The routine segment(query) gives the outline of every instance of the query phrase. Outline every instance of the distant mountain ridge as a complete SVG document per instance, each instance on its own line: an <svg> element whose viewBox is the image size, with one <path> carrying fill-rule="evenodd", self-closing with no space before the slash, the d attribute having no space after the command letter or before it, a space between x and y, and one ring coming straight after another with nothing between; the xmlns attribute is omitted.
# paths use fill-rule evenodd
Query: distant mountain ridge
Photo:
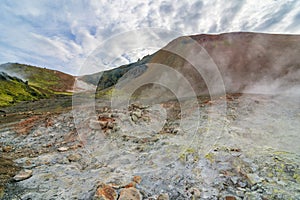
<svg viewBox="0 0 300 200"><path fill-rule="evenodd" d="M152 57L152 55L148 55L146 56L145 56L140 60L136 62L125 65L112 69L97 73L89 75L86 75L78 77L78 79L90 84L95 85L97 85L97 92L115 85L120 78L130 70L137 67L145 69L145 65Z"/></svg>
<svg viewBox="0 0 300 200"><path fill-rule="evenodd" d="M215 35L204 34L180 37L172 41L160 50L149 56L150 59L143 61L143 65L147 65L147 69L137 78L128 81L128 85L136 84L137 82L154 77L158 80L164 76L151 69L153 64L159 64L163 66L168 66L176 70L188 80L197 95L204 95L208 94L208 89L203 76L193 66L187 59L173 52L186 51L183 53L189 57L189 52L193 52L196 56L199 51L205 51L207 55L215 64L222 77L226 93L264 93L268 94L285 93L287 94L292 93L299 92L300 80L300 35L290 35L240 32L234 33L227 33ZM101 79L98 84L98 88L103 89L106 79ZM166 90L163 90L155 96L163 95ZM198 62L206 63L208 58ZM114 73L119 67L110 71L110 73ZM176 77L169 77L170 81ZM189 47L189 43L195 44ZM180 87L180 81L176 84ZM216 77L209 77L210 80Z"/></svg>
<svg viewBox="0 0 300 200"><path fill-rule="evenodd" d="M261 33L235 32L237 33L227 33L215 35L204 34L180 37L174 40L158 51L151 55L146 56L136 62L106 71L84 76L77 77L54 70L16 63L8 63L0 65L1 78L0 99L0 105L9 105L14 102L44 98L58 94L72 94L73 90L74 82L79 81L84 89L86 87L90 88L97 87L96 93L101 95L101 92L110 90L121 80L129 78L125 85L133 85L142 79L151 80L151 76L158 79L166 77L176 80L176 77L169 77L154 70L153 64L159 64L163 66L167 66L179 72L190 84L197 95L208 95L208 88L204 78L183 55L181 56L175 53L182 51L187 57L193 53L199 53L199 49L206 52L208 57L214 62L221 75L224 85L226 93L268 93L272 94L279 93L300 93L300 35L265 34ZM11 94L7 88L17 84L23 95ZM157 92L156 96L164 95L165 90ZM181 83L179 78L176 83L179 89ZM151 86L147 86L142 88L148 90ZM197 63L201 65L202 61L200 59ZM194 47L189 45L189 43L194 43ZM208 60L203 60L204 64ZM211 80L215 77L209 77ZM23 89L27 95L24 95Z"/></svg>

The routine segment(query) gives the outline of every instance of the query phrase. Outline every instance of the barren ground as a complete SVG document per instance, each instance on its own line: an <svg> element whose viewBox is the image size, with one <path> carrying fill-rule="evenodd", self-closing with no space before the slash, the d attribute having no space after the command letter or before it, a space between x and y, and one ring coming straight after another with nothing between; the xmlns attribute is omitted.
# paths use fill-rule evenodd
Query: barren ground
<svg viewBox="0 0 300 200"><path fill-rule="evenodd" d="M247 94L235 94L224 97L218 101L212 101L207 97L198 98L198 105L191 104L188 99L184 101L187 113L181 114L178 102L171 101L149 106L136 103L123 110L110 109L107 102L100 102L96 108L96 116L89 112L86 104L72 109L70 99L45 100L28 104L20 104L15 107L6 108L7 116L0 118L1 163L0 161L1 180L0 197L6 199L97 199L99 188L104 184L110 185L117 194L130 184L134 176L141 176L141 182L130 185L137 189L145 199L157 199L158 195L167 194L170 199L300 199L300 145L300 112L299 97L293 97ZM13 180L13 176L23 169L32 170L32 176L20 181ZM220 102L226 102L225 113L222 106Z"/></svg>

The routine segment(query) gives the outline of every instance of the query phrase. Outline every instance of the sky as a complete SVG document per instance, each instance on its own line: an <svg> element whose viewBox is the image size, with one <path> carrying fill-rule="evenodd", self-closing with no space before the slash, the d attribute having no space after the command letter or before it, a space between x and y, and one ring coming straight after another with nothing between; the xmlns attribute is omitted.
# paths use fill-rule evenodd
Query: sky
<svg viewBox="0 0 300 200"><path fill-rule="evenodd" d="M104 70L135 61L145 55L152 53L165 45L171 40L181 35L210 33L214 34L227 32L244 31L272 33L300 34L300 0L294 0L163 0L60 0L1 0L0 7L0 63L15 62L34 65L62 71L74 75L86 74ZM97 60L97 68L89 68L87 63L96 55L102 58ZM108 54L116 59L108 60L104 57ZM125 41L129 41L135 45L131 46ZM103 52L102 56L94 52ZM114 42L117 47L110 45Z"/></svg>

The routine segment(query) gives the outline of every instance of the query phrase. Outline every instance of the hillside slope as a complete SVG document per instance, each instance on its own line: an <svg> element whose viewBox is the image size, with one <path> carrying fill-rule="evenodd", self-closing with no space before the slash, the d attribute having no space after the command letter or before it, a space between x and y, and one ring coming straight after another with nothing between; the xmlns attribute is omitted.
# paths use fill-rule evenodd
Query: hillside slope
<svg viewBox="0 0 300 200"><path fill-rule="evenodd" d="M1 80L0 78L0 106L7 106L22 101L39 100L37 99L47 98L58 95L71 95L75 79L72 75L70 75L57 71L23 64L13 63L8 63L0 65Z"/></svg>
<svg viewBox="0 0 300 200"><path fill-rule="evenodd" d="M156 80L169 79L179 86L186 80L190 83L197 95L208 94L208 90L207 83L212 84L217 79L216 74L205 73L210 70L211 65L215 65L224 85L226 93L257 93L268 94L285 93L287 94L299 92L300 78L300 35L288 35L239 32L237 33L228 33L217 35L209 35L205 34L188 36L178 38L172 41L163 48L149 57L143 64L146 64L147 69L141 76L129 79L124 87L144 82L147 80L151 81ZM160 72L160 67L167 66L179 72L183 77L177 78L169 74ZM102 78L98 84L98 89L103 89L107 80ZM156 94L156 96L166 93L164 90ZM201 68L200 72L195 69L197 66ZM120 68L109 71L111 74ZM138 62L132 65L138 66ZM120 80L114 80L115 84Z"/></svg>
<svg viewBox="0 0 300 200"><path fill-rule="evenodd" d="M62 72L28 65L15 63L8 63L0 65L0 71L3 71L10 75L19 77L25 81L28 81L29 86L35 87L41 89L50 94L54 93L58 93L63 92L61 93L73 91L72 90L75 79L72 75L66 74Z"/></svg>
<svg viewBox="0 0 300 200"><path fill-rule="evenodd" d="M95 85L99 85L98 86L97 90L100 91L104 89L108 88L116 84L119 79L125 74L129 71L136 67L145 68L145 64L153 57L150 55L146 55L148 56L145 56L140 60L134 63L130 63L130 64L120 66L120 67L101 72L93 74L81 76L77 78L89 84Z"/></svg>
<svg viewBox="0 0 300 200"><path fill-rule="evenodd" d="M47 96L34 88L30 87L27 83L20 79L16 77L9 76L9 75L3 72L0 72L0 106L8 106L8 105L22 101L36 100L41 98L45 98Z"/></svg>

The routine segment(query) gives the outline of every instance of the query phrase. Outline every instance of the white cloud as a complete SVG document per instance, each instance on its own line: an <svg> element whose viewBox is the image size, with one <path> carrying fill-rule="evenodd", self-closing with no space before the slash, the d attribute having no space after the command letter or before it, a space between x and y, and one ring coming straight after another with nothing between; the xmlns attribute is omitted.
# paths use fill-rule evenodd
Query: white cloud
<svg viewBox="0 0 300 200"><path fill-rule="evenodd" d="M48 1L33 0L29 2L24 0L4 0L0 8L1 17L0 22L0 62L22 62L44 66L75 74L88 56L100 45L110 38L120 33L146 27L167 29L180 32L183 34L214 33L234 31L252 31L300 34L300 2L296 0L277 1L273 0L262 1L244 0L227 1L223 0L169 0L127 1L123 0L117 1L110 0L92 1L85 0L77 1L62 1L58 0ZM138 57L131 52L139 52L131 48L127 53L122 49L114 48L113 55L126 55L127 58L118 59L124 62L134 61ZM140 40L141 45L140 49L145 49L143 39L131 37L132 40ZM152 46L157 48L158 43Z"/></svg>

